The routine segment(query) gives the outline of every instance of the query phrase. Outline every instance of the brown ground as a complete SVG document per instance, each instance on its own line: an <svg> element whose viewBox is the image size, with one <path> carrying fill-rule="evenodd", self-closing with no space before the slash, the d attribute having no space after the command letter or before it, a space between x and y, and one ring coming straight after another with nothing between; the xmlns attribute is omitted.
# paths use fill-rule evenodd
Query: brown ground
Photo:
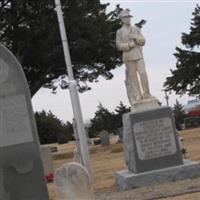
<svg viewBox="0 0 200 200"><path fill-rule="evenodd" d="M180 181L173 183L168 183L147 187L140 188L123 192L117 192L115 187L115 183L114 172L120 170L127 169L124 160L123 153L121 144L116 144L116 138L112 138L112 144L108 147L94 146L90 147L91 162L94 178L94 182L92 186L96 196L96 199L103 200L144 200L150 199L152 200L156 199L175 200L200 200L200 178L197 179ZM200 127L195 129L186 130L180 132L180 136L184 138L183 145L187 150L187 159L195 160L200 162ZM59 152L54 155L54 163L55 169L59 167L63 164L73 161L73 150L76 145L72 142L65 145L58 146ZM55 200L55 196L53 188L53 184L48 184L51 200Z"/></svg>

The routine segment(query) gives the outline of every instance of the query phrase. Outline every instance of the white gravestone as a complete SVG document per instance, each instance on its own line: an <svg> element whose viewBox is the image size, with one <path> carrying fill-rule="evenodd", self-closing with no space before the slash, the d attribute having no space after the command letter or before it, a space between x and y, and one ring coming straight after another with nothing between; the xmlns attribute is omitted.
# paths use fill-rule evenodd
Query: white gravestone
<svg viewBox="0 0 200 200"><path fill-rule="evenodd" d="M93 200L94 198L91 189L90 184L89 175L86 169L81 165L77 163L70 163L65 165L64 165L55 172L55 177L54 181L56 190L57 200Z"/></svg>
<svg viewBox="0 0 200 200"><path fill-rule="evenodd" d="M34 200L38 199L45 200L49 200L40 154L39 143L31 101L30 93L26 79L21 66L13 55L7 48L0 44L0 161L0 200Z"/></svg>

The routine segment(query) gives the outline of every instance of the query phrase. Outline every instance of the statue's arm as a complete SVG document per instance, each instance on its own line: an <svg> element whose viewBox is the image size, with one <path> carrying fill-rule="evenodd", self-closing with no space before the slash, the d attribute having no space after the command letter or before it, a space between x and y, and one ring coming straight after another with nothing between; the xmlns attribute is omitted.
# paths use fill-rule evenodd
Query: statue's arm
<svg viewBox="0 0 200 200"><path fill-rule="evenodd" d="M137 27L137 35L135 39L137 44L140 46L144 46L145 44L145 39L141 32L140 28Z"/></svg>
<svg viewBox="0 0 200 200"><path fill-rule="evenodd" d="M130 46L128 42L123 42L121 36L120 32L119 31L118 29L116 36L116 45L118 49L119 50L124 52L125 51L129 51L131 47Z"/></svg>

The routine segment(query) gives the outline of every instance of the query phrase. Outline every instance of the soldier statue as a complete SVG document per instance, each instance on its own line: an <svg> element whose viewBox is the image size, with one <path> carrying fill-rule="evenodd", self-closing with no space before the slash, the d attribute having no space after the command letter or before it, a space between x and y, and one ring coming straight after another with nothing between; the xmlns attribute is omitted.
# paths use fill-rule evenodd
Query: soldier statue
<svg viewBox="0 0 200 200"><path fill-rule="evenodd" d="M127 92L128 98L131 105L132 107L136 103L141 101L152 97L150 93L148 79L143 56L142 48L145 44L145 39L141 32L140 28L135 25L131 26L131 19L132 17L129 12L130 12L129 9L124 9L120 14L120 18L123 24L121 28L117 31L116 38L116 45L119 50L123 52L123 61L126 66L126 77L125 81Z"/></svg>

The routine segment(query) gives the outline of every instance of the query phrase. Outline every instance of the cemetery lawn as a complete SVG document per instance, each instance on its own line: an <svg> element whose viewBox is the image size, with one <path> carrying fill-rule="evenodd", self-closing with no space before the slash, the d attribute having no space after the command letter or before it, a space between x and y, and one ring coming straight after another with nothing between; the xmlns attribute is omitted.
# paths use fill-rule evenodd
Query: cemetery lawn
<svg viewBox="0 0 200 200"><path fill-rule="evenodd" d="M200 200L200 178L194 179L189 179L181 181L171 183L167 183L130 190L123 192L117 192L115 185L115 180L114 173L120 170L127 169L124 160L122 144L116 144L117 139L114 135L111 140L111 145L106 147L101 147L100 145L94 146L90 146L91 163L94 177L94 180L92 184L92 187L95 194L96 200L149 200L159 199L172 200ZM196 161L200 161L200 128L194 128L196 129L185 130L179 132L179 136L184 138L183 145L187 150L187 159ZM53 154L53 158L55 169L60 167L64 163L73 162L73 153L75 146L75 142L70 142L70 143L58 146L58 152ZM50 183L48 185L50 196L50 200L56 200L55 195L53 185L54 184Z"/></svg>

